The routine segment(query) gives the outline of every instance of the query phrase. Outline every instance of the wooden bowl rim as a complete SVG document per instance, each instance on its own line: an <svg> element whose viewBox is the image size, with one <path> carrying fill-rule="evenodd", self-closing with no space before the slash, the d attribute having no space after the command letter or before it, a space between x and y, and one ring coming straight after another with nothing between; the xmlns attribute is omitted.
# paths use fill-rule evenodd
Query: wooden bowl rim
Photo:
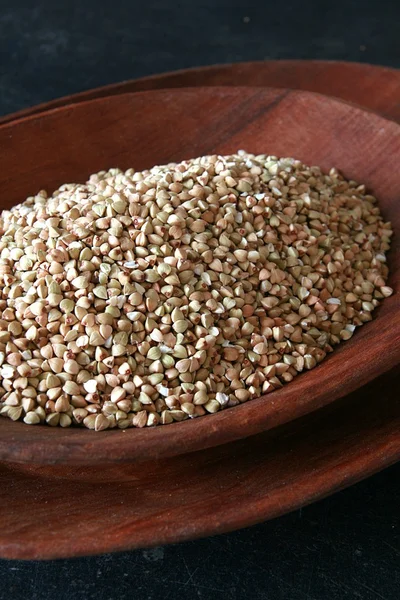
<svg viewBox="0 0 400 600"><path fill-rule="evenodd" d="M205 91L216 94L229 94L240 91L248 91L256 94L273 93L280 94L279 102L284 98L308 97L317 98L321 101L339 105L346 105L361 113L368 113L385 122L389 121L400 128L400 123L389 116L384 116L371 108L361 106L354 102L318 92L281 87L238 85L221 86L213 85L206 85L202 86L190 86L182 88L174 87L168 87L139 91L132 91L86 99L78 102L59 106L50 107L46 110L20 117L15 112L16 118L5 122L0 121L0 132L4 129L23 125L37 120L39 121L57 113L73 111L93 105L145 96L182 95L188 94L197 95Z"/></svg>
<svg viewBox="0 0 400 600"><path fill-rule="evenodd" d="M185 68L159 73L147 75L143 77L108 84L80 91L64 96L46 101L31 107L23 108L15 112L0 116L0 126L37 114L42 114L54 108L64 107L90 100L108 97L112 95L123 95L118 91L128 85L137 84L145 84L175 77L183 77L193 75L197 73L201 75L216 73L220 70L225 71L226 69L237 70L243 69L246 71L254 67L260 68L277 65L283 68L304 68L308 66L331 68L340 67L348 71L352 70L362 72L384 73L389 76L399 76L400 69L379 64L363 63L356 61L312 59L284 59L239 61L228 63L221 63ZM224 84L225 87L239 87L235 83L235 86ZM188 88L177 88L175 86L171 89L186 89ZM128 93L141 93L141 91L136 91ZM359 106L366 110L371 110L366 107ZM275 87L270 85L261 87ZM338 96L339 100L346 101ZM385 115L385 119L391 117ZM96 93L96 97L91 96ZM218 87L213 85L209 87ZM249 87L245 85L240 87Z"/></svg>

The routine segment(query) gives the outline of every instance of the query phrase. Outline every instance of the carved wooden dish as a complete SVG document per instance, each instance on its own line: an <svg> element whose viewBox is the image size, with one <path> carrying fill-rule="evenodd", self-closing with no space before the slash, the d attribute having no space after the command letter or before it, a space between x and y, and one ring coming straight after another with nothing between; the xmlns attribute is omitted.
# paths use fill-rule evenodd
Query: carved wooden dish
<svg viewBox="0 0 400 600"><path fill-rule="evenodd" d="M400 403L396 394L399 373L398 368L318 411L256 436L196 453L144 464L77 467L65 465L47 466L0 463L0 503L3 508L0 535L0 555L11 558L51 558L112 551L171 542L227 531L262 521L297 508L350 485L400 459ZM354 63L311 61L270 61L192 69L109 86L28 109L29 114L86 99L147 89L201 85L250 85L298 88L339 96L399 120L400 71ZM0 123L22 117L18 114L5 116Z"/></svg>
<svg viewBox="0 0 400 600"><path fill-rule="evenodd" d="M168 90L116 96L85 102L5 124L0 129L0 143L3 154L0 177L3 207L19 202L28 195L44 187L50 191L66 181L84 181L88 174L112 166L143 168L170 161L210 153L227 153L242 148L251 151L298 157L306 163L317 164L328 170L334 164L346 176L366 183L379 199L385 217L391 220L396 233L400 231L399 189L400 177L396 164L400 149L400 126L374 114L330 98L305 92L249 88L200 88L184 90ZM360 329L352 339L340 347L316 369L300 376L281 390L218 414L186 422L144 430L108 431L97 434L83 429L64 430L31 426L0 419L0 459L22 462L78 464L90 465L132 461L176 455L225 443L269 429L317 409L352 391L396 365L400 356L400 328L399 295L395 294L384 302L375 314L375 319ZM390 283L397 290L399 281L399 241L396 235L390 257L391 276Z"/></svg>

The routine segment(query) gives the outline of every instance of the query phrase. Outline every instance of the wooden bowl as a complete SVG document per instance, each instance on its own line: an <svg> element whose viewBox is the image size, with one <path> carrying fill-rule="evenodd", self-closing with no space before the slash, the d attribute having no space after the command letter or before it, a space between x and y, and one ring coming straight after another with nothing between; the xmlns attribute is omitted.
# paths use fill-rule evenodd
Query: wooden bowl
<svg viewBox="0 0 400 600"><path fill-rule="evenodd" d="M114 96L62 108L0 126L0 142L3 152L0 178L4 208L21 201L28 195L42 188L50 190L67 181L84 181L88 174L112 166L143 168L151 165L208 153L227 153L242 148L252 151L297 157L307 163L317 164L326 169L336 165L346 176L366 183L378 197L385 217L391 220L396 232L400 231L400 212L397 205L400 182L396 161L400 146L400 127L392 122L348 104L312 93L269 89L241 88L200 88L179 91L169 90ZM342 345L316 369L299 377L279 391L209 417L152 429L94 432L83 429L59 429L29 426L0 419L0 459L21 462L85 464L124 462L175 455L221 444L272 428L319 408L359 387L398 363L400 355L400 319L398 294L383 302L372 322L362 327L350 341ZM397 289L399 280L399 243L396 235L390 257L391 285Z"/></svg>

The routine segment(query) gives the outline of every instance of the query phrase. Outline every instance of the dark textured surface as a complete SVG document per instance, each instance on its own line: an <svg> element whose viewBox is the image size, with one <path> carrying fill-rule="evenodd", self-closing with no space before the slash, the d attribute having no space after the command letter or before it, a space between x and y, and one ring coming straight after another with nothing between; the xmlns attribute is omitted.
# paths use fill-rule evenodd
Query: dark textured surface
<svg viewBox="0 0 400 600"><path fill-rule="evenodd" d="M37 2L0 0L0 114L92 87L161 71L211 63L270 58L312 58L353 60L400 67L400 46L398 39L400 4L386 1L303 2L292 0L281 3L254 0L246 5L242 0L203 0L191 3L152 0L142 3L125 0L109 3L92 0L57 3L51 0ZM0 562L0 599L31 600L165 600L217 600L398 600L400 593L399 475L400 464L326 500L271 522L232 534L176 546L94 558L38 563Z"/></svg>
<svg viewBox="0 0 400 600"><path fill-rule="evenodd" d="M53 0L0 0L0 114L9 112L56 97L109 83L163 71L207 64L278 58L339 59L400 66L400 45L398 39L400 4L395 0L339 0L335 2L328 0L273 2L269 0L196 0L189 2L166 0L119 0L112 2L93 0L71 0L58 2Z"/></svg>

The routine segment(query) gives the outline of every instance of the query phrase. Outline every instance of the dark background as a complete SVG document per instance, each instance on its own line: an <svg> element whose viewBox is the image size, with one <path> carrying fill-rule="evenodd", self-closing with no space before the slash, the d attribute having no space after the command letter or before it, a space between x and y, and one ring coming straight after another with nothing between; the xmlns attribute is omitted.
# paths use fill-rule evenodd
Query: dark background
<svg viewBox="0 0 400 600"><path fill-rule="evenodd" d="M282 58L350 60L400 67L400 0L225 0L113 0L0 0L0 114L9 112L57 97L102 85L164 71L216 63Z"/></svg>
<svg viewBox="0 0 400 600"><path fill-rule="evenodd" d="M294 1L201 0L196 2L148 1L54 0L4 2L0 0L0 115L53 98L109 83L173 69L243 60L287 58L349 60L400 67L400 2L383 0L357 1L346 0L305 2ZM335 496L265 524L223 536L162 548L89 558L40 562L0 561L0 600L192 600L397 600L400 596L400 535L399 531L400 469L397 465Z"/></svg>

